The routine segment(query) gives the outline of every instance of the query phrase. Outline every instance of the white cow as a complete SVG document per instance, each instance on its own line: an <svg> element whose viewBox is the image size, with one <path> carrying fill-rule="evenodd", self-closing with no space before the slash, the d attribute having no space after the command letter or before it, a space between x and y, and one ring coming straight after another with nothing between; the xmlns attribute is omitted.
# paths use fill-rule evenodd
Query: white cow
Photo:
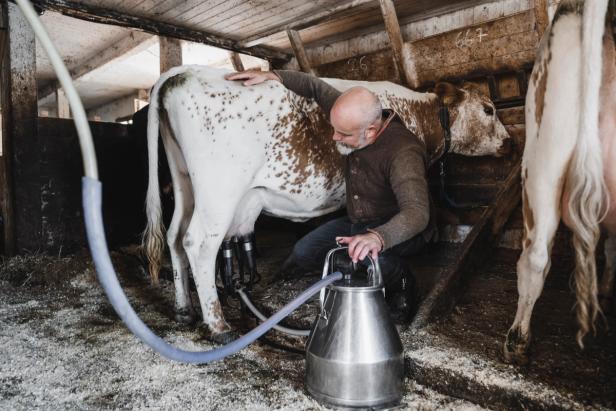
<svg viewBox="0 0 616 411"><path fill-rule="evenodd" d="M148 223L144 237L144 245L150 260L152 280L156 283L163 247L163 236L157 170L157 138L160 128L172 176L175 200L175 210L167 235L173 267L176 290L176 319L189 322L195 317L189 296L188 271L190 265L196 285L204 320L216 341L228 340L230 328L224 319L215 286L215 259L223 238L251 233L260 212L293 220L303 220L335 211L345 204L343 160L331 138L332 130L322 112L314 102L292 93L279 83L270 81L250 87L222 79L226 71L199 66L182 66L165 73L152 89L148 123L149 178L146 209ZM324 79L342 92L355 85L363 85L378 94L384 106L396 110L411 130L424 140L431 155L443 149L443 134L438 115L440 100L447 104L451 120L452 151L466 155L495 155L507 149L509 136L497 117L493 103L471 86L459 88L447 83L437 84L436 93L417 93L390 82L365 82Z"/></svg>
<svg viewBox="0 0 616 411"><path fill-rule="evenodd" d="M576 262L575 274L576 312L579 329L577 336L578 344L583 347L582 338L592 329L600 309L597 293L607 298L611 295L616 260L616 56L611 18L606 20L607 0L590 0L585 3L581 0L563 0L541 42L531 79L526 100L526 145L524 150L522 170L524 232L523 251L517 265L519 300L515 319L508 333L504 346L505 361L523 364L528 362L527 352L530 342L530 320L534 304L541 293L550 265L550 255L554 236L561 218L572 231ZM600 234L600 221L609 234L605 245L606 267L601 286L597 283L595 256L595 250Z"/></svg>

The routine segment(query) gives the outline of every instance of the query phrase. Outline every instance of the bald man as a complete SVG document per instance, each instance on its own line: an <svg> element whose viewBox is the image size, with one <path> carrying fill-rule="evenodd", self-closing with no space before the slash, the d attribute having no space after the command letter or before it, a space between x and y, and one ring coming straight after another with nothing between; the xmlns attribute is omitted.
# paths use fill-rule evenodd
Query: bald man
<svg viewBox="0 0 616 411"><path fill-rule="evenodd" d="M414 280L402 258L418 252L436 233L426 177L427 157L424 143L408 130L395 112L383 109L377 96L364 87L354 87L342 93L316 77L296 71L276 70L272 72L248 71L226 75L227 80L242 81L246 87L268 81L278 81L290 90L304 97L314 99L328 116L334 132L332 137L340 153L346 156L345 171L347 216L330 221L311 232L298 241L284 265L285 270L295 266L306 272L321 269L327 252L336 246L336 241L348 245L349 258L355 263L363 260L369 254L374 258L378 257L385 283L387 299L393 319L399 323L408 322L413 312Z"/></svg>

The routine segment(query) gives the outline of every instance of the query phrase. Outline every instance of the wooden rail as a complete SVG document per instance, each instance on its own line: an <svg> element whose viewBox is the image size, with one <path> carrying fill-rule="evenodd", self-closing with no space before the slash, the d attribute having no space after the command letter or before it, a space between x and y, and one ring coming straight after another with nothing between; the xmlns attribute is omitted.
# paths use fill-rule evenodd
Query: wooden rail
<svg viewBox="0 0 616 411"><path fill-rule="evenodd" d="M425 327L431 320L448 312L453 308L464 271L468 270L477 260L480 255L484 256L489 249L494 246L495 240L513 211L519 203L521 196L521 162L519 161L512 169L495 198L494 202L483 212L479 222L475 225L462 244L456 261L450 266L446 270L428 295L420 305L418 312L410 326L413 331Z"/></svg>

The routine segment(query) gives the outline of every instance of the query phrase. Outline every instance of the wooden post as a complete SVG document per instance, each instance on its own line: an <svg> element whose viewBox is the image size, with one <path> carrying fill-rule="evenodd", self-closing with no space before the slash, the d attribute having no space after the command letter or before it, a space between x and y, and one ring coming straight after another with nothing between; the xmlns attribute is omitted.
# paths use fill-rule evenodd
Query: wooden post
<svg viewBox="0 0 616 411"><path fill-rule="evenodd" d="M394 5L392 0L379 0L386 29L390 40L395 62L401 74L401 79L412 88L417 88L419 84L417 73L414 62L412 48L410 43L405 44L401 32Z"/></svg>
<svg viewBox="0 0 616 411"><path fill-rule="evenodd" d="M181 40L173 38L159 36L160 58L160 73L163 73L174 67L182 65L182 55Z"/></svg>
<svg viewBox="0 0 616 411"><path fill-rule="evenodd" d="M8 119L9 115L4 115L5 111L4 101L8 99L8 87L2 86L0 89L0 100L3 104L0 108L0 124L1 128L0 137L0 215L2 218L2 224L0 224L0 253L7 255L14 255L14 241L12 195L12 179L10 175L10 152L7 152L4 134L9 129ZM9 38L8 33L8 3L3 1L0 5L0 84L4 85L8 85L8 76L11 70L4 67L7 63L9 58L8 42Z"/></svg>
<svg viewBox="0 0 616 411"><path fill-rule="evenodd" d="M59 118L67 118L65 119L71 118L69 102L63 89L58 89L56 92L57 116Z"/></svg>
<svg viewBox="0 0 616 411"><path fill-rule="evenodd" d="M37 119L36 54L34 33L16 4L2 2L3 19L7 24L7 41L4 48L5 54L2 60L2 125L4 172L2 192L2 215L4 223L4 253L10 255L28 250L37 252L42 246L41 162L41 153L37 130Z"/></svg>
<svg viewBox="0 0 616 411"><path fill-rule="evenodd" d="M299 33L295 30L287 30L287 34L289 39L295 55L301 70L306 73L315 74L311 67Z"/></svg>
<svg viewBox="0 0 616 411"><path fill-rule="evenodd" d="M534 8L536 24L536 30L538 34L539 39L541 39L549 23L548 4L548 0L534 0Z"/></svg>
<svg viewBox="0 0 616 411"><path fill-rule="evenodd" d="M229 57L233 67L235 71L240 72L245 70L243 63L239 54L240 53L234 52L229 52Z"/></svg>

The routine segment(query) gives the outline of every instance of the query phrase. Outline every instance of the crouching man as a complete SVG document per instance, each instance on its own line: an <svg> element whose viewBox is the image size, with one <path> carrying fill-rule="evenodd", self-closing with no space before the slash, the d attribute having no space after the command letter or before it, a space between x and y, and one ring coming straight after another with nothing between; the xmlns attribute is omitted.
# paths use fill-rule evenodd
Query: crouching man
<svg viewBox="0 0 616 411"><path fill-rule="evenodd" d="M330 221L312 231L298 241L283 268L288 270L295 266L306 272L321 269L327 252L339 243L348 245L349 256L354 263L361 261L369 254L374 258L378 258L385 284L387 301L394 320L399 323L409 322L413 310L414 280L404 263L404 258L419 251L436 233L426 177L427 159L426 148L422 141L409 130L395 112L382 108L377 96L364 87L354 87L342 93L316 77L295 71L276 70L271 72L248 71L228 74L226 80L243 81L243 85L255 85L269 80L281 82L285 87L304 97L314 99L324 112L329 114L329 120L334 130L333 138L340 153L345 155L345 174L347 216Z"/></svg>

